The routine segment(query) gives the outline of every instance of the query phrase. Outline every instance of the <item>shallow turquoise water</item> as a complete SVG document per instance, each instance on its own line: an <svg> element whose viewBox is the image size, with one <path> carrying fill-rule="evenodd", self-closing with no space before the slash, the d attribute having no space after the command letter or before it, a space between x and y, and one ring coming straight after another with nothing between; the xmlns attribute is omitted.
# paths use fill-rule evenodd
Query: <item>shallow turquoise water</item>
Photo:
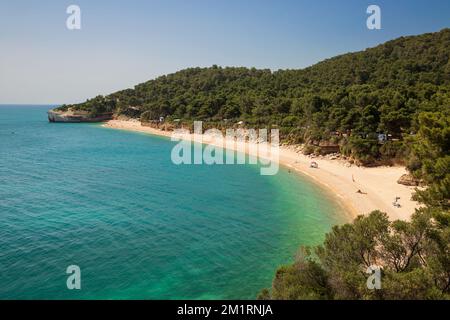
<svg viewBox="0 0 450 320"><path fill-rule="evenodd" d="M170 153L174 143L165 138L103 128L95 124L48 124L46 117L47 106L0 106L0 299L128 299L241 299L254 298L261 288L270 286L276 266L291 261L299 245L309 245L319 243L332 225L346 221L343 212L323 190L306 180L283 169L275 176L260 176L258 167L250 165L218 166L174 166L170 160ZM66 286L66 267L74 264L81 267L81 290L68 290Z"/></svg>

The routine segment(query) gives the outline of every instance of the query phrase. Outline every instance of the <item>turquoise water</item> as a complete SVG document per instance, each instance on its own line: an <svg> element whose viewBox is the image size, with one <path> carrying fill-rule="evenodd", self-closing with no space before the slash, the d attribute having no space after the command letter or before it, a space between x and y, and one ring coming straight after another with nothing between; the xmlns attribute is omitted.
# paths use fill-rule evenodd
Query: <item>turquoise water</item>
<svg viewBox="0 0 450 320"><path fill-rule="evenodd" d="M342 210L317 186L283 169L275 176L260 176L258 167L250 165L218 166L174 166L169 157L174 143L165 138L104 128L96 124L49 124L46 118L47 106L0 106L0 299L11 299L243 299L254 298L261 288L270 286L277 266L291 261L299 246L317 244L332 225L346 221ZM81 290L68 290L66 286L66 267L77 264L81 269Z"/></svg>

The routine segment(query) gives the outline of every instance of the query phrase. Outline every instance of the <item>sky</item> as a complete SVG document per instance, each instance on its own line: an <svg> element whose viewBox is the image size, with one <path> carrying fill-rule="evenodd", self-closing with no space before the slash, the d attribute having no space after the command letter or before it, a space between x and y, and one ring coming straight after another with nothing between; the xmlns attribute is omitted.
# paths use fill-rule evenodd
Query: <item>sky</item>
<svg viewBox="0 0 450 320"><path fill-rule="evenodd" d="M218 65L269 68L273 70L303 68L336 55L365 49L398 37L438 31L450 27L450 1L444 0L210 0L0 0L0 104L56 104L81 102L100 94L104 95L127 88L148 80L189 67ZM81 30L70 30L66 28L67 7L74 4L81 8ZM381 30L369 30L366 25L368 6L373 4L381 7Z"/></svg>

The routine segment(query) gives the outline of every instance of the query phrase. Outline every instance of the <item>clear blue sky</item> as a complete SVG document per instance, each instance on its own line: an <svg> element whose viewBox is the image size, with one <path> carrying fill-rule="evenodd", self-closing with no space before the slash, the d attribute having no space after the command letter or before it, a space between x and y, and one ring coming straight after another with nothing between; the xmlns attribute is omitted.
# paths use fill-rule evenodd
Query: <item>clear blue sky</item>
<svg viewBox="0 0 450 320"><path fill-rule="evenodd" d="M98 94L107 94L186 67L218 65L227 66L240 66L276 69L301 68L338 54L361 50L400 36L437 31L450 26L450 1L444 0L292 0L127 0L39 0L0 0L0 103L71 103L83 101ZM382 30L373 31L366 29L366 10L369 4L378 4L382 11ZM79 5L82 12L82 29L78 31L66 30L66 8L71 4Z"/></svg>

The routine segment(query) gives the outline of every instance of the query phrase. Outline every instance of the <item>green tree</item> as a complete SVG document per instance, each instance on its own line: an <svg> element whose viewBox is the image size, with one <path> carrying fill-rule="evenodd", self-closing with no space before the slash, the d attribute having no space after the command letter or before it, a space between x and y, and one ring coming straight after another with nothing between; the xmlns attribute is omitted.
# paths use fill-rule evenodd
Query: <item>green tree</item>
<svg viewBox="0 0 450 320"><path fill-rule="evenodd" d="M417 190L414 198L419 201L430 206L440 207L448 210L450 206L450 112L424 112L419 115L419 129L418 133L412 140L412 146L408 168L416 178L423 180L429 186L424 190Z"/></svg>

